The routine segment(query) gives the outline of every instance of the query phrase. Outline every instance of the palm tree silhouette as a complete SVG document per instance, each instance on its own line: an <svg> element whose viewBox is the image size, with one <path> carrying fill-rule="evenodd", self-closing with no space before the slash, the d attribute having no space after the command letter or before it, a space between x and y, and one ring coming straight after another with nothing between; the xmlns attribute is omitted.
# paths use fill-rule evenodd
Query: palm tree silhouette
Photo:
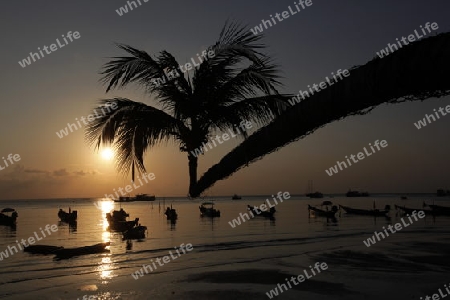
<svg viewBox="0 0 450 300"><path fill-rule="evenodd" d="M205 172L198 181L195 189L190 192L194 196L199 195L218 181L230 176L241 168L293 142L303 138L329 123L354 115L363 115L368 113L378 105L386 103L390 104L444 97L450 95L450 81L448 77L450 70L450 33L443 33L410 44L382 59L376 57L365 65L355 67L350 70L350 76L311 96L287 110L273 121L256 132L223 157L220 161ZM418 130L411 124L412 132Z"/></svg>
<svg viewBox="0 0 450 300"><path fill-rule="evenodd" d="M118 108L89 123L85 132L87 141L97 149L104 145L113 145L116 150L117 167L119 172L127 176L131 170L134 181L135 165L140 173L146 172L143 159L145 151L164 142L174 141L182 152L187 152L189 172L189 196L199 196L196 192L198 156L194 154L195 149L201 149L215 132L228 130L244 121L249 121L260 126L268 124L288 106L285 95L278 94L277 87L280 86L278 71L271 58L261 52L266 46L260 42L262 35L254 35L244 26L231 22L227 22L221 32L218 41L207 49L215 54L202 62L189 74L184 75L176 59L168 51L161 51L155 59L145 52L123 44L117 45L130 56L115 58L104 65L102 72L102 82L107 85L106 93L115 88L121 88L131 83L135 83L145 88L148 95L154 96L157 107L123 98L101 99L98 109L114 102ZM243 131L243 138L248 135ZM171 77L168 73L176 74Z"/></svg>

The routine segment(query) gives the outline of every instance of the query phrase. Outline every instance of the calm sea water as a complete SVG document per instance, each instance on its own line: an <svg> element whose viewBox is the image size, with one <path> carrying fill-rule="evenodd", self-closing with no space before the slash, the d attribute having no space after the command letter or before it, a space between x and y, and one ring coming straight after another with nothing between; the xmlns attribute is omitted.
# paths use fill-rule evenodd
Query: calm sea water
<svg viewBox="0 0 450 300"><path fill-rule="evenodd" d="M245 212L247 204L254 205L262 204L266 197L245 197L241 200L233 201L228 198L215 198L216 208L221 210L221 217L213 219L199 217L199 202L180 198L166 198L165 201L125 203L121 205L130 215L130 219L140 217L140 223L148 227L148 237L141 241L124 242L120 234L108 232L105 213L119 208L119 204L102 199L26 200L0 201L0 208L13 207L18 211L19 217L16 229L0 225L0 251L5 251L8 246L16 245L16 240L25 239L32 236L47 224L59 226L57 231L36 244L62 246L67 248L90 245L102 242L111 242L111 253L83 256L57 262L52 256L32 255L20 252L0 261L0 298L6 298L57 286L68 287L79 278L88 279L98 285L107 285L117 277L126 277L132 280L130 275L144 264L149 263L150 259L167 255L169 251L183 243L191 243L195 250L154 273L173 272L179 270L214 267L234 263L243 263L250 259L263 259L274 256L274 249L277 249L277 254L289 256L291 251L297 253L300 245L303 252L310 251L315 243L326 240L329 248L337 247L348 242L347 237L361 236L359 243L375 231L381 231L381 227L399 221L400 216L396 216L394 209L390 212L391 219L341 215L335 223L321 218L308 218L307 204L318 204L325 200L330 200L335 203L362 208L372 208L374 199L378 208L382 208L387 204L397 204L420 208L424 200L449 205L450 199L436 198L422 195L410 196L408 200L400 200L398 194L365 198L353 198L339 197L319 199L311 199L295 196L277 205L276 220L257 218L246 222L233 229L228 222ZM443 217L434 219L428 217L417 222L407 230L421 232L439 231L450 226L450 218ZM78 212L78 222L75 228L58 222L57 212L60 207L67 211L69 206ZM164 219L164 204L168 207L171 203L180 216L175 225Z"/></svg>

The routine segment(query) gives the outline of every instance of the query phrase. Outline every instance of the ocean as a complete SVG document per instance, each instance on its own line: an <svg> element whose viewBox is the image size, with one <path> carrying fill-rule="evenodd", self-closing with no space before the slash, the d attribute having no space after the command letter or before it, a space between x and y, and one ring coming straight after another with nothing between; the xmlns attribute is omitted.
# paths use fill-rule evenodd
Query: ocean
<svg viewBox="0 0 450 300"><path fill-rule="evenodd" d="M268 197L260 196L244 196L242 200L232 200L228 197L214 197L215 207L221 211L221 217L212 219L200 217L199 208L201 201L182 198L167 198L150 202L115 203L106 199L55 199L0 201L0 208L13 207L19 214L16 228L0 225L0 254L17 245L17 241L37 235L42 238L41 230L47 225L56 225L58 229L35 244L61 246L67 248L85 246L110 241L110 253L81 256L63 260L55 260L53 255L35 255L18 251L0 261L0 299L84 299L137 299L269 299L267 292L286 282L286 278L300 274L318 262L326 262L328 269L302 283L280 293L277 299L337 299L378 299L389 294L396 299L418 299L449 282L443 279L450 269L448 254L450 217L424 217L369 247L362 242L391 224L400 222L402 216L396 213L394 204L422 209L423 201L450 206L450 198L438 198L431 195L408 195L408 200L401 200L399 195L377 195L366 198L348 198L337 195L332 198L311 199L295 195L276 206L277 211L273 220L259 217L243 222L233 228L229 222L246 212L248 205L260 205ZM373 208L373 201L380 210L388 203L392 207L389 217L351 216L340 210L335 220L309 216L307 204L318 205L324 200L357 208ZM148 228L147 237L142 240L124 241L120 233L109 233L105 213L120 207L130 214L130 220L138 218L140 223ZM182 245L192 244L192 250L134 279L133 273L176 250ZM69 207L78 211L77 227L59 222L57 215L59 208L68 211ZM178 219L174 225L164 217L165 206L171 205L178 211Z"/></svg>

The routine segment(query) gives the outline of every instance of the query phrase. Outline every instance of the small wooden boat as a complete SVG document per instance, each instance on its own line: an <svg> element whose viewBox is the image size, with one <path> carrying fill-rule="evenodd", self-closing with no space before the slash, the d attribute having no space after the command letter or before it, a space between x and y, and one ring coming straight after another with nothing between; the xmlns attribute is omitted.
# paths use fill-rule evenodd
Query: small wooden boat
<svg viewBox="0 0 450 300"><path fill-rule="evenodd" d="M216 217L220 217L220 210L218 210L214 209L214 203L212 202L203 202L200 207L199 205L200 212L202 217L209 217L213 218Z"/></svg>
<svg viewBox="0 0 450 300"><path fill-rule="evenodd" d="M48 255L55 254L57 259L67 259L72 257L77 256L109 252L105 247L110 246L109 242L106 243L101 243L90 246L81 247L73 248L69 248L67 249L63 247L46 245L31 245L24 248L24 252L32 254L37 254Z"/></svg>
<svg viewBox="0 0 450 300"><path fill-rule="evenodd" d="M360 215L377 216L387 216L390 210L390 205L386 205L384 210L375 209L358 209L347 207L348 206L339 205L340 208L344 209L344 211L348 214Z"/></svg>
<svg viewBox="0 0 450 300"><path fill-rule="evenodd" d="M430 207L431 211L432 214L436 216L440 216L438 215L445 216L450 216L450 207L438 205L431 204L427 204L424 202L423 206L426 207L426 206Z"/></svg>
<svg viewBox="0 0 450 300"><path fill-rule="evenodd" d="M311 214L311 211L314 215L318 217L335 218L335 215L338 210L337 206L335 205L332 206L331 209L328 209L328 205L325 207L327 208L326 210L316 207L312 206L308 204L308 209Z"/></svg>
<svg viewBox="0 0 450 300"><path fill-rule="evenodd" d="M419 211L423 211L423 209L419 208L408 208L404 206L402 206L394 205L395 209L401 211L403 214L407 214L411 215L415 210L417 214ZM428 212L431 213L431 211Z"/></svg>
<svg viewBox="0 0 450 300"><path fill-rule="evenodd" d="M129 214L124 211L122 207L119 211L115 210L114 209L111 213L107 213L106 216L108 222L125 221L128 216L129 218Z"/></svg>
<svg viewBox="0 0 450 300"><path fill-rule="evenodd" d="M59 210L58 215L58 216L62 222L69 223L73 223L77 221L77 211L71 211L71 209L69 206L69 211L68 213L61 209Z"/></svg>
<svg viewBox="0 0 450 300"><path fill-rule="evenodd" d="M123 232L131 229L139 224L139 218L135 218L135 220L133 221L127 221L127 217L129 217L129 214L127 213L121 208L119 211L115 210L110 213L106 213L106 218L109 224L109 228L110 230Z"/></svg>
<svg viewBox="0 0 450 300"><path fill-rule="evenodd" d="M79 247L75 248L71 248L65 249L67 248L60 249L55 251L56 257L56 259L67 259L72 257L85 255L102 253L110 251L106 249L107 246L111 246L109 242L105 243L101 243L90 246Z"/></svg>
<svg viewBox="0 0 450 300"><path fill-rule="evenodd" d="M30 253L33 254L40 254L45 255L56 254L56 251L63 249L64 247L53 246L45 245L31 245L29 246L24 248L24 252Z"/></svg>
<svg viewBox="0 0 450 300"><path fill-rule="evenodd" d="M145 238L147 228L148 227L139 225L128 230L123 233L124 239L128 239L126 240L133 239L141 239Z"/></svg>
<svg viewBox="0 0 450 300"><path fill-rule="evenodd" d="M401 200L406 200L409 198L406 196L401 196Z"/></svg>
<svg viewBox="0 0 450 300"><path fill-rule="evenodd" d="M167 207L166 212L165 210L165 214L167 218L167 220L171 220L172 221L177 220L178 216L175 209L172 208L172 204L171 207Z"/></svg>
<svg viewBox="0 0 450 300"><path fill-rule="evenodd" d="M235 193L232 197L232 200L241 200L242 198L242 197L236 194Z"/></svg>
<svg viewBox="0 0 450 300"><path fill-rule="evenodd" d="M269 211L263 211L258 207L253 207L249 205L247 205L248 212L249 211L251 211L254 216L257 217L262 217L269 218L273 219L276 211L275 207L271 207ZM257 211L261 212L258 215Z"/></svg>
<svg viewBox="0 0 450 300"><path fill-rule="evenodd" d="M110 223L109 224L109 229L113 231L123 232L131 229L139 225L139 218L137 218L133 221L117 221Z"/></svg>
<svg viewBox="0 0 450 300"><path fill-rule="evenodd" d="M18 214L15 209L11 208L4 208L6 209L2 209L0 213L0 225L14 226L16 224L16 220L18 216Z"/></svg>

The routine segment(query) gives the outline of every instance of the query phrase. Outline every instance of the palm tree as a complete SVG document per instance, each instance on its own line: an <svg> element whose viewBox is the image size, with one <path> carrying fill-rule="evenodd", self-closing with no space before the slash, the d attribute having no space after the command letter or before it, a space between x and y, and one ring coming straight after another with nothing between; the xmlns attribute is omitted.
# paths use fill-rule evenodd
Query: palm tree
<svg viewBox="0 0 450 300"><path fill-rule="evenodd" d="M146 172L143 159L146 151L164 142L175 142L182 152L187 152L189 172L189 193L192 197L197 183L197 171L198 159L194 149L201 149L215 132L228 130L244 121L249 121L260 126L268 124L288 106L285 96L278 93L277 88L280 84L277 68L269 57L261 52L266 46L260 43L262 35L253 35L247 28L235 23L227 22L221 32L218 41L207 49L216 55L204 61L189 74L184 75L177 61L168 51L161 51L156 58L145 52L123 44L117 46L126 52L129 56L115 58L104 65L102 72L102 82L107 85L106 93L112 89L124 87L133 82L144 88L148 95L154 97L156 106L151 106L124 98L105 99L100 101L98 109L113 103L118 107L87 125L85 134L87 141L98 149L103 145L113 145L117 154L117 166L120 173L127 175L131 170L134 181L135 165L140 173ZM162 78L164 84L155 84L155 78ZM176 78L171 78L167 73L174 73ZM244 131L243 137L248 137Z"/></svg>
<svg viewBox="0 0 450 300"><path fill-rule="evenodd" d="M196 187L192 192L194 196L200 194L219 180L226 178L243 167L289 144L310 134L329 123L354 115L365 115L378 105L385 103L400 103L406 101L421 101L434 97L442 97L450 94L450 81L448 77L450 70L450 33L445 33L410 44L382 59L377 57L366 64L352 69L349 77L311 96L287 110L270 124L260 129L222 158L220 162L213 166L200 178ZM413 125L410 130L416 130Z"/></svg>

